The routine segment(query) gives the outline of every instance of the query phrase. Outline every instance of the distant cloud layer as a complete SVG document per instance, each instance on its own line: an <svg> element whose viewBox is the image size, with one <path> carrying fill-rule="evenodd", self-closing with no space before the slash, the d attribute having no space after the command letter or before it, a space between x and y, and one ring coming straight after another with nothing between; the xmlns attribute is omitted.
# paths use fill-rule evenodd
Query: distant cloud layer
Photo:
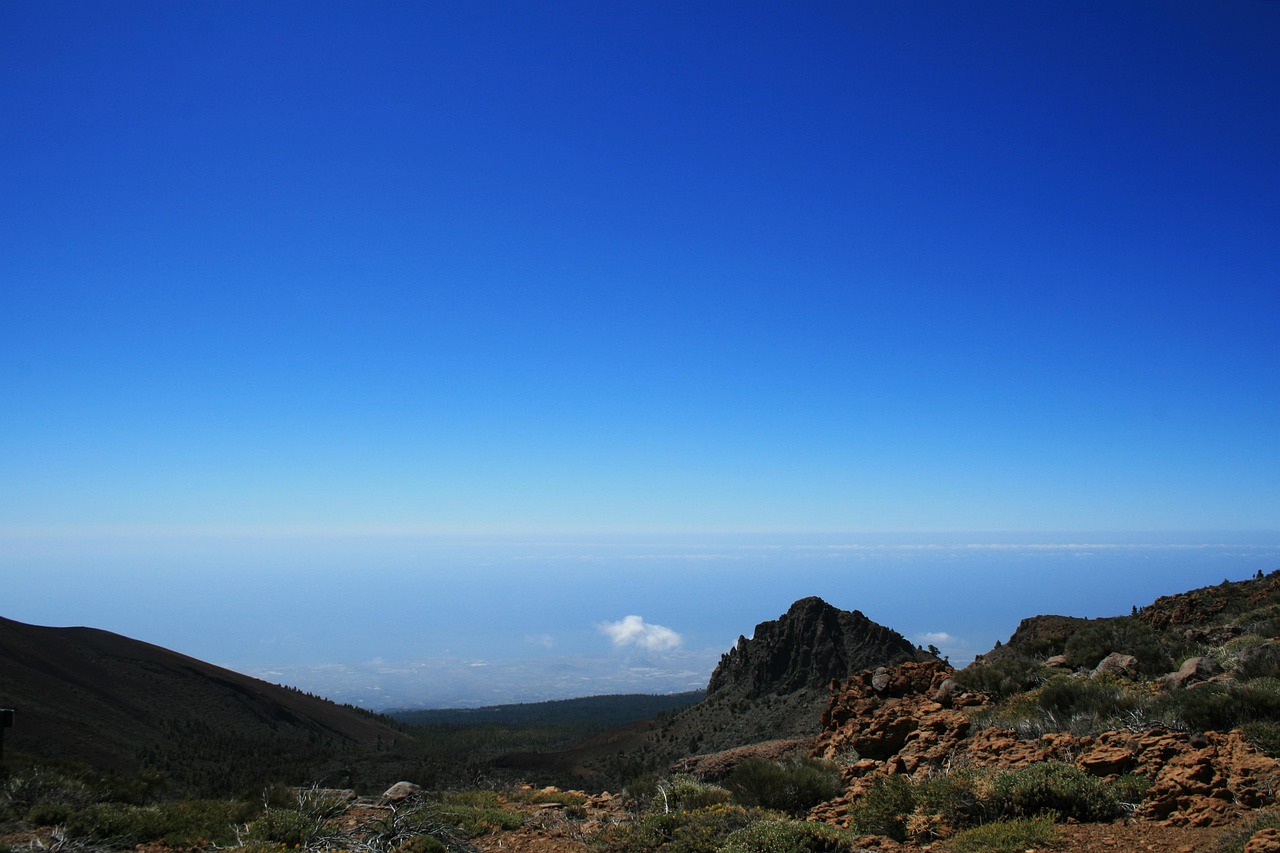
<svg viewBox="0 0 1280 853"><path fill-rule="evenodd" d="M637 615L629 615L618 621L601 623L600 630L608 636L615 647L621 648L635 645L650 652L665 652L674 650L682 644L683 639L678 633L667 627L646 623L642 617Z"/></svg>

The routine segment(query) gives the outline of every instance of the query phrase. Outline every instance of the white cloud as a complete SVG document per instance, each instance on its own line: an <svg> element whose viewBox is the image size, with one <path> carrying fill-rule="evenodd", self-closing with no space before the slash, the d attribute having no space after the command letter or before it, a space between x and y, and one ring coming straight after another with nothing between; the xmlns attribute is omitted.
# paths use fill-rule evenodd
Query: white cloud
<svg viewBox="0 0 1280 853"><path fill-rule="evenodd" d="M946 632L928 632L918 636L916 639L922 643L938 645L948 645L954 643L956 638Z"/></svg>
<svg viewBox="0 0 1280 853"><path fill-rule="evenodd" d="M671 628L653 624L647 624L641 616L629 615L618 621L602 623L597 627L610 638L615 647L637 646L649 652L665 652L674 650L682 644L683 638Z"/></svg>

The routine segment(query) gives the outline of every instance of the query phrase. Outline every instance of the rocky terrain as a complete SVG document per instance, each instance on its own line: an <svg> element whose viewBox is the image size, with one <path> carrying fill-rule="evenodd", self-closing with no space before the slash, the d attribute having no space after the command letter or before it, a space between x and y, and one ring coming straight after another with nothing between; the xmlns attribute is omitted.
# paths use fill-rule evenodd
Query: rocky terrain
<svg viewBox="0 0 1280 853"><path fill-rule="evenodd" d="M1280 572L1166 597L1123 616L1093 619L1046 615L1023 619L1011 637L960 672L855 611L841 611L816 598L803 599L725 653L702 702L678 712L600 733L570 750L508 754L494 766L531 782L518 790L485 794L494 814L509 814L455 849L541 853L612 850L720 851L721 842L706 822L746 820L742 769L770 767L829 775L835 787L771 830L810 840L777 850L949 850L969 831L1050 813L1056 817L1053 835L1015 849L1280 852ZM6 676L46 684L46 707L55 712L80 698L109 703L107 671L184 687L183 697L199 696L196 685L222 685L212 700L221 713L353 739L394 737L368 727L378 723L234 681L212 667L96 632L74 637L83 649L74 655L28 627L7 622ZM355 801L347 821L385 819L386 802ZM541 787L551 773L580 781L580 791ZM41 832L27 828L10 838L39 841ZM724 850L765 850L738 840Z"/></svg>

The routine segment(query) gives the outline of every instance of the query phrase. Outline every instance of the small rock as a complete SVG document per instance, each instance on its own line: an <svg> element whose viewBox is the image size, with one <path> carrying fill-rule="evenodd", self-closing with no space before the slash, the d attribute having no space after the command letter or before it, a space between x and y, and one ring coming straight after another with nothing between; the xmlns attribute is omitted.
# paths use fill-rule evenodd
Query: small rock
<svg viewBox="0 0 1280 853"><path fill-rule="evenodd" d="M1105 674L1131 679L1138 677L1138 662L1135 656L1113 652L1097 664L1090 677L1095 678Z"/></svg>
<svg viewBox="0 0 1280 853"><path fill-rule="evenodd" d="M383 803L399 803L419 797L422 791L420 786L410 782L402 781L394 784L383 793L382 797Z"/></svg>

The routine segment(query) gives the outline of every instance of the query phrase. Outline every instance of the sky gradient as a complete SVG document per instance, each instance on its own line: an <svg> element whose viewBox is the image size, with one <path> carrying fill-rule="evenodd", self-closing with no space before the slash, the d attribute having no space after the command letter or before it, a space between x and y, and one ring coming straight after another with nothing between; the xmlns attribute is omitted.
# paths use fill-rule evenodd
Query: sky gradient
<svg viewBox="0 0 1280 853"><path fill-rule="evenodd" d="M792 544L843 536L945 534L934 542L1115 542L1274 543L1280 517L1280 49L1280 4L1261 0L1044 3L202 2L0 2L0 551L4 572L61 571L63 596L135 569L205 580L232 570L212 553L268 579L303 572L340 538L348 572L374 571L383 549L450 553L449 538L653 537L677 553L686 537L780 535ZM622 608L583 616L585 632L634 614L681 632L650 613ZM763 594L746 612L772 619L790 603ZM128 597L93 599L109 626ZM45 612L38 597L2 611ZM494 575L475 569L472 596Z"/></svg>

